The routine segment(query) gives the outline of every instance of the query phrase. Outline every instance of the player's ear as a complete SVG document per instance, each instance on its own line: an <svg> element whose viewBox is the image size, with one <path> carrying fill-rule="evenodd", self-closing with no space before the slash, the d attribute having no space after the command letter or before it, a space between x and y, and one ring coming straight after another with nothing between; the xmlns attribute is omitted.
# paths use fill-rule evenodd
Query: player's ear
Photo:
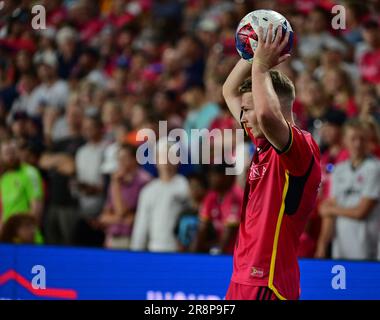
<svg viewBox="0 0 380 320"><path fill-rule="evenodd" d="M244 135L248 137L249 136L245 126L243 122L242 123L243 114L243 110L240 111L240 115L239 120L240 118L240 124L242 128L244 131Z"/></svg>

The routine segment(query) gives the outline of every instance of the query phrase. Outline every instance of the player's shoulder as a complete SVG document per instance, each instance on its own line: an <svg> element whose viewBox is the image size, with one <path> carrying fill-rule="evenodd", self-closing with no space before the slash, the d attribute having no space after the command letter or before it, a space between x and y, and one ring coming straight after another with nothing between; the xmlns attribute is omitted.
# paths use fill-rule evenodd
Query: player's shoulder
<svg viewBox="0 0 380 320"><path fill-rule="evenodd" d="M296 134L299 136L303 137L309 142L314 144L315 143L316 143L311 133L298 127L297 125L293 125L292 127L293 131L293 135Z"/></svg>
<svg viewBox="0 0 380 320"><path fill-rule="evenodd" d="M297 141L306 141L306 142L310 147L311 151L320 158L320 151L318 145L314 139L311 133L298 127L297 125L293 125L291 126L292 130L292 143L297 143Z"/></svg>

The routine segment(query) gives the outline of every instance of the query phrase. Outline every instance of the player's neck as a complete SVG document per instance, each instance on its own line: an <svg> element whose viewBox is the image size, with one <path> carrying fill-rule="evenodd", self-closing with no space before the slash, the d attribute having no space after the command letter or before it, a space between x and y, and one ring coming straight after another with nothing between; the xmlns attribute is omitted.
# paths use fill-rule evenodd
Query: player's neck
<svg viewBox="0 0 380 320"><path fill-rule="evenodd" d="M295 124L292 112L288 113L290 112L286 112L286 114L284 111L283 115L285 119L291 126L295 125Z"/></svg>

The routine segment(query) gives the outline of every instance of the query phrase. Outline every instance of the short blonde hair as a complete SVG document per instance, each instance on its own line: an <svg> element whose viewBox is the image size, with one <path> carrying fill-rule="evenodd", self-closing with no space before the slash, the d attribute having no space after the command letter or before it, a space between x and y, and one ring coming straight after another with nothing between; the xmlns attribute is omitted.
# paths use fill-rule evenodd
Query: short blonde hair
<svg viewBox="0 0 380 320"><path fill-rule="evenodd" d="M269 71L272 81L273 87L280 100L283 101L291 108L295 99L295 87L292 81L283 73L277 70L271 70ZM245 80L239 88L239 91L241 94L252 91L252 83L251 76Z"/></svg>

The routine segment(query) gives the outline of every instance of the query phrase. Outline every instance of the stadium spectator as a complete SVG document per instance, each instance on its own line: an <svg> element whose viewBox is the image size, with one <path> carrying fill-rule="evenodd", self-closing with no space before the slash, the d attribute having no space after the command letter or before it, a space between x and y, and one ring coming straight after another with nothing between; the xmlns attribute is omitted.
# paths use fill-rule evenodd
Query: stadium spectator
<svg viewBox="0 0 380 320"><path fill-rule="evenodd" d="M320 80L324 77L325 73L331 69L340 69L347 73L351 80L351 82L355 82L359 79L358 68L354 63L344 60L344 53L338 48L334 46L326 46L323 50L320 57L320 65L317 66L312 74L319 80Z"/></svg>
<svg viewBox="0 0 380 320"><path fill-rule="evenodd" d="M132 234L131 245L131 250L147 250L157 252L173 252L178 250L178 246L175 235L175 227L180 213L189 197L189 188L187 180L182 176L177 174L177 166L170 163L168 160L166 164L162 162L157 161L157 165L159 177L150 182L142 189L138 203L136 216ZM171 150L167 139L161 138L157 144L157 150L156 155L158 159L175 156Z"/></svg>
<svg viewBox="0 0 380 320"><path fill-rule="evenodd" d="M26 244L36 244L37 226L37 220L32 215L28 214L17 214L17 213L9 218L4 224L1 228L0 235L0 243Z"/></svg>
<svg viewBox="0 0 380 320"><path fill-rule="evenodd" d="M65 108L69 92L69 89L66 82L58 78L57 70L58 62L55 53L48 51L50 52L44 52L35 62L39 79L42 83L33 90L37 91L34 93L36 105L32 105L27 108L40 113L45 108L50 108L56 111L59 111Z"/></svg>
<svg viewBox="0 0 380 320"><path fill-rule="evenodd" d="M130 113L129 124L131 128L126 136L126 140L130 143L138 146L141 142L137 141L137 133L141 130L149 128L148 122L149 124L151 114L148 106L142 103L134 104ZM157 122L157 127L159 120L155 117L153 122Z"/></svg>
<svg viewBox="0 0 380 320"><path fill-rule="evenodd" d="M37 76L31 71L21 74L20 79L18 85L18 92L19 96L13 103L10 112L9 117L18 112L24 112L31 116L40 116L42 110L38 108L39 104L39 100L38 91L34 90L37 84Z"/></svg>
<svg viewBox="0 0 380 320"><path fill-rule="evenodd" d="M51 0L42 2L46 9L47 29L33 29L31 22L33 1L5 1L0 24L0 143L16 138L21 162L30 164L40 171L45 180L46 204L43 222L46 243L103 245L102 231L96 223L82 225L82 232L74 234L79 218L78 195L74 181L77 174L75 166L76 152L85 142L82 136L83 118L96 112L101 115L102 139L108 144L101 164L95 171L103 174L103 198L107 195L109 179L118 166L117 149L126 141L138 147L137 134L141 129L151 129L159 136L158 121L167 121L168 129L222 129L232 128L235 138L235 128L225 110L225 103L220 98L220 83L224 82L238 58L234 43L235 32L239 19L252 10L266 8L278 11L287 17L296 33L291 59L278 67L296 83L297 97L293 107L297 125L312 132L322 151L322 165L326 170L326 181L340 159L349 156L339 137L342 125L329 117L337 110L343 112L346 118L359 116L364 122L368 135L369 149L376 156L380 156L378 129L376 125L380 123L379 55L379 7L377 2L369 1L343 3L346 9L346 29L331 29L331 6L342 3L336 0L286 1L227 1L223 0L203 1L67 1ZM233 146L231 157L248 159L255 148L250 141ZM319 216L315 215L304 234L311 235L314 242L318 231ZM180 165L177 172L186 176L193 171L201 170L199 165ZM145 164L141 167L156 177L158 169L152 164ZM223 145L225 139L215 139L206 148ZM239 184L244 186L246 170L236 178ZM322 183L321 198L325 198L328 191L328 184ZM195 227L195 219L190 219L189 229ZM188 239L183 241L181 249L186 249ZM248 167L249 163L242 163L241 168ZM203 177L208 178L207 169Z"/></svg>
<svg viewBox="0 0 380 320"><path fill-rule="evenodd" d="M374 118L379 125L380 123L380 102L379 98L376 93L376 90L374 86L370 84L363 83L357 88L356 95L356 104L360 103L360 110L359 117L364 120L371 118Z"/></svg>
<svg viewBox="0 0 380 320"><path fill-rule="evenodd" d="M104 178L104 183L105 189L107 189L112 175L117 169L119 165L118 162L118 155L120 147L127 142L127 135L129 131L127 126L124 124L120 124L115 130L115 142L112 143L106 146L104 153L103 161L101 166L101 170Z"/></svg>
<svg viewBox="0 0 380 320"><path fill-rule="evenodd" d="M326 199L330 193L330 174L333 172L335 165L343 161L347 160L349 156L347 151L343 144L343 134L342 129L347 117L343 111L331 109L324 118L321 131L321 158L322 180L320 192L320 199Z"/></svg>
<svg viewBox="0 0 380 320"><path fill-rule="evenodd" d="M136 158L136 146L125 144L119 147L117 151L117 170L112 174L112 178L107 193L107 200L102 213L98 220L101 225L106 228L106 238L105 247L110 248L126 249L129 248L130 241L139 195L141 190L151 179L150 175L138 165Z"/></svg>
<svg viewBox="0 0 380 320"><path fill-rule="evenodd" d="M68 98L66 109L64 114L57 119L49 119L45 118L44 127L45 139L48 144L55 143L62 141L73 136L77 136L81 134L82 125L84 112L80 103L79 99L78 94L74 93Z"/></svg>
<svg viewBox="0 0 380 320"><path fill-rule="evenodd" d="M331 68L325 72L322 78L323 87L328 99L335 108L339 109L344 111L347 116L351 118L357 116L358 111L355 102L352 86L351 79L348 73L342 69L336 68Z"/></svg>
<svg viewBox="0 0 380 320"><path fill-rule="evenodd" d="M195 251L208 252L212 250L219 253L225 253L232 254L234 247L240 220L240 214L243 198L243 191L241 187L235 183L235 175L226 175L226 170L228 166L224 164L219 165L215 164L210 167L208 171L210 176L210 184L211 190L207 193L200 209L200 218L201 222L194 246ZM208 238L209 234L210 226L211 224L214 235L212 239Z"/></svg>
<svg viewBox="0 0 380 320"><path fill-rule="evenodd" d="M58 55L58 74L61 79L68 79L71 74L73 69L76 65L78 61L79 55L77 43L77 39L78 35L74 28L67 27L62 27L56 34L57 49Z"/></svg>
<svg viewBox="0 0 380 320"><path fill-rule="evenodd" d="M158 115L161 120L166 120L168 123L168 130L177 128L182 127L183 121L181 117L178 113L178 110L181 106L178 100L178 94L173 90L167 90L162 92L158 91L155 95L153 99L153 109Z"/></svg>
<svg viewBox="0 0 380 320"><path fill-rule="evenodd" d="M306 20L306 34L300 37L299 46L299 52L302 58L319 57L324 47L327 46L333 46L340 50L344 52L346 48L342 41L331 35L328 29L329 21L328 16L328 12L322 8L316 7L308 14L308 18Z"/></svg>
<svg viewBox="0 0 380 320"><path fill-rule="evenodd" d="M361 122L355 119L348 122L345 126L344 140L350 156L349 160L343 162L337 165L332 176L332 185L330 198L324 201L320 207L320 213L328 222L324 223L321 233L319 253L319 257L325 256L329 242L332 238L332 257L336 259L377 259L378 250L380 211L379 203L380 195L380 186L378 182L380 178L380 162L368 154L366 130Z"/></svg>
<svg viewBox="0 0 380 320"><path fill-rule="evenodd" d="M87 47L81 50L78 60L78 62L75 66L72 71L72 76L74 76L99 86L105 86L107 82L107 77L104 72L100 67L99 62L100 57L97 49L91 47Z"/></svg>
<svg viewBox="0 0 380 320"><path fill-rule="evenodd" d="M1 205L2 204L1 220L3 224L11 217L16 214L29 214L34 217L40 226L42 219L43 205L44 195L41 175L36 168L26 163L21 162L19 156L19 151L15 141L3 141L1 145L1 157L2 173L0 179ZM40 232L38 234L37 241L41 243L42 239Z"/></svg>
<svg viewBox="0 0 380 320"><path fill-rule="evenodd" d="M10 125L12 134L15 140L22 140L26 138L27 138L27 128L26 123L28 118L25 112L19 112L15 114L14 114L12 118L11 120L10 118Z"/></svg>
<svg viewBox="0 0 380 320"><path fill-rule="evenodd" d="M104 156L105 144L102 138L102 132L101 121L96 115L92 116L89 115L84 118L82 130L82 134L86 142L85 144L78 149L75 160L76 166L76 178L78 183L79 201L81 213L84 217L95 218L100 212L102 205L103 181L100 169L102 161Z"/></svg>
<svg viewBox="0 0 380 320"><path fill-rule="evenodd" d="M218 104L208 102L206 99L205 88L203 84L195 84L188 86L183 95L183 99L189 110L189 111L184 124L184 128L190 137L191 129L196 129L209 128L212 121L218 116L220 112Z"/></svg>
<svg viewBox="0 0 380 320"><path fill-rule="evenodd" d="M169 47L164 50L162 57L162 65L163 71L161 75L162 84L164 89L171 90L181 90L185 86L186 76L182 73L181 64L181 60L178 52L174 47Z"/></svg>
<svg viewBox="0 0 380 320"><path fill-rule="evenodd" d="M365 41L366 47L363 52L359 59L359 68L362 79L367 82L374 84L380 84L380 28L378 22L373 20L365 22L364 26L363 37Z"/></svg>
<svg viewBox="0 0 380 320"><path fill-rule="evenodd" d="M374 117L367 117L366 119L362 120L364 128L366 132L368 147L368 151L375 157L379 159L380 159L380 129L379 125Z"/></svg>
<svg viewBox="0 0 380 320"><path fill-rule="evenodd" d="M363 40L361 29L361 23L368 14L368 9L365 4L358 2L354 2L349 1L345 2L346 14L346 29L342 31L342 36L347 42L353 46L359 43Z"/></svg>
<svg viewBox="0 0 380 320"><path fill-rule="evenodd" d="M48 202L44 227L46 242L50 244L64 244L69 245L74 243L74 232L78 217L78 202L73 193L73 183L75 175L75 156L78 150L85 142L81 134L81 127L82 123L81 119L82 111L75 106L71 106L67 111L66 118L69 130L67 135L56 141L54 141L42 155L39 164L41 169L45 170L48 183Z"/></svg>
<svg viewBox="0 0 380 320"><path fill-rule="evenodd" d="M102 129L102 124L99 116L95 115L86 115L83 122L82 131L82 135L85 139L86 143L78 149L75 158L75 165L76 179L75 187L79 203L79 218L74 235L76 244L81 245L98 246L102 245L104 235L95 228L96 220L102 209L104 201L104 189L103 178L101 170L101 166L104 156L104 152L106 145L103 140Z"/></svg>
<svg viewBox="0 0 380 320"><path fill-rule="evenodd" d="M301 236L298 254L301 257L313 258L312 257L321 255L317 250L318 246L317 245L321 227L321 223L326 219L321 219L319 212L319 204L328 198L330 193L331 175L336 165L341 162L347 160L348 156L348 151L342 146L342 128L346 120L346 116L343 111L331 109L326 115L323 121L321 132L321 184L317 200L317 204L311 214L305 229Z"/></svg>
<svg viewBox="0 0 380 320"><path fill-rule="evenodd" d="M180 252L189 252L193 244L194 245L199 225L199 214L202 202L206 194L208 186L208 180L204 175L200 174L190 174L187 178L189 182L189 186L190 198L188 202L183 210L180 214L178 220L175 230L176 235Z"/></svg>
<svg viewBox="0 0 380 320"><path fill-rule="evenodd" d="M183 70L187 85L192 84L198 84L198 85L203 83L203 76L205 69L204 50L201 41L195 36L189 34L181 38L178 42L176 49L178 51L180 62L181 60Z"/></svg>
<svg viewBox="0 0 380 320"><path fill-rule="evenodd" d="M121 111L121 107L117 100L107 100L104 104L102 110L102 119L101 119L103 123L105 131L105 137L104 137L107 142L114 142L116 138L116 131L118 127L122 122Z"/></svg>
<svg viewBox="0 0 380 320"><path fill-rule="evenodd" d="M327 113L331 108L328 103L328 100L324 91L322 84L315 80L312 80L307 83L304 86L300 91L300 101L303 105L304 111L302 111L306 113L306 118L307 120L305 124L307 130L312 134L315 140L319 145L321 142L321 131L322 123L323 119Z"/></svg>

